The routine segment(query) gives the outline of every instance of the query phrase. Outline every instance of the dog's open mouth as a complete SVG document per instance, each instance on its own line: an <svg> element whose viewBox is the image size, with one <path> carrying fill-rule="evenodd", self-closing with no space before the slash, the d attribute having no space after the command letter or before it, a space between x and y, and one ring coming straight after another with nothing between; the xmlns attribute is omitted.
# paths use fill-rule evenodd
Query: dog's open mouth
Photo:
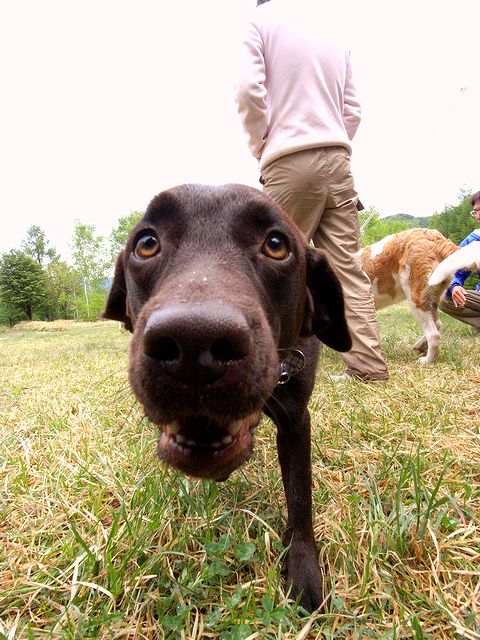
<svg viewBox="0 0 480 640"><path fill-rule="evenodd" d="M163 461L193 476L221 480L225 478L248 458L253 448L253 433L260 419L261 412L257 411L243 418L226 422L218 421L205 416L194 416L179 418L170 423L162 425L162 432L158 441L157 449L160 457Z"/></svg>

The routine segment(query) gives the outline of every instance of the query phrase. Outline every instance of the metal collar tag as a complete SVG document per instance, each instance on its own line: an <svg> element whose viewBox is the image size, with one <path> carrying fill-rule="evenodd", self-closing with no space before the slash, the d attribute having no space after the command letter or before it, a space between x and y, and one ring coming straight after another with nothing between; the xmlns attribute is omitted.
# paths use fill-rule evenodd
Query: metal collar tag
<svg viewBox="0 0 480 640"><path fill-rule="evenodd" d="M279 349L278 354L281 359L279 365L279 378L276 385L282 385L287 383L291 377L296 375L305 367L305 357L302 351L292 348L294 349Z"/></svg>

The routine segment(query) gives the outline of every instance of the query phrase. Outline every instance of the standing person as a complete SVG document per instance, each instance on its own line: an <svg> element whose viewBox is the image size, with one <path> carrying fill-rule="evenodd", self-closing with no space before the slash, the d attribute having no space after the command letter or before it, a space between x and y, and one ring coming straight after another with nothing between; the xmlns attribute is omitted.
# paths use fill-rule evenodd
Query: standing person
<svg viewBox="0 0 480 640"><path fill-rule="evenodd" d="M480 281L476 286L476 290L468 290L463 287L465 281L470 275L470 271L458 270L455 275L450 287L447 291L439 306L442 311L458 320L474 327L480 332ZM475 219L478 224L480 224L480 190L472 195L470 202L473 208L470 213ZM480 241L480 227L470 233L459 245L461 247L465 246L475 241ZM477 276L480 278L480 269Z"/></svg>
<svg viewBox="0 0 480 640"><path fill-rule="evenodd" d="M236 90L238 109L251 152L258 159L262 183L266 192L291 216L309 241L326 252L341 282L345 298L346 315L353 341L352 350L342 355L347 368L345 374L335 377L343 379L352 376L366 380L384 380L388 378L388 370L380 349L377 320L369 279L360 266L359 252L361 247L357 206L358 197L350 170L351 143L360 122L360 107L352 77L349 51L329 41L329 26L325 20L319 20L315 1L310 6L301 1L257 0L255 18L250 22L244 42L245 66Z"/></svg>

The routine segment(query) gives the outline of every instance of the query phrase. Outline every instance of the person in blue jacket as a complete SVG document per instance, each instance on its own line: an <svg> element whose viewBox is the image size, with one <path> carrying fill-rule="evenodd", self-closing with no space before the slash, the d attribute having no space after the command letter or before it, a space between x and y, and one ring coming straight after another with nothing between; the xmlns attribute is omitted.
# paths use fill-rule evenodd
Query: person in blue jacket
<svg viewBox="0 0 480 640"><path fill-rule="evenodd" d="M444 312L458 320L474 327L480 332L480 281L476 286L476 290L468 290L463 287L465 281L472 272L460 270L456 272L451 284L440 304L439 308ZM471 196L471 204L473 209L470 213L480 225L480 190ZM480 228L472 231L459 245L461 247L465 246L475 241L480 241ZM480 269L477 273L480 279Z"/></svg>

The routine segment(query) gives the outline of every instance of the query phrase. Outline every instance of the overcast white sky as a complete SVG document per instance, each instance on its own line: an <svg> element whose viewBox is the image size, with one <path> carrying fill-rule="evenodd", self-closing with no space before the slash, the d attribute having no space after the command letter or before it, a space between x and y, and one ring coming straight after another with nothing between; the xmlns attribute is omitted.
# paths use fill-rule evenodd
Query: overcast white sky
<svg viewBox="0 0 480 640"><path fill-rule="evenodd" d="M225 183L238 182L258 186L257 164L247 150L233 98L234 72L240 29L247 14L254 9L255 0L156 0L0 0L0 253L19 246L30 224L41 225L52 245L66 258L75 218L96 226L98 232L107 235L120 216L144 208L158 191L185 182ZM478 34L480 0L344 0L333 22L328 3L316 0L318 25L340 29L351 45L356 80L363 109L363 121L354 142L353 171L360 197L366 206L374 206L384 215L402 212L427 216L457 202L461 187L480 190L480 43Z"/></svg>

